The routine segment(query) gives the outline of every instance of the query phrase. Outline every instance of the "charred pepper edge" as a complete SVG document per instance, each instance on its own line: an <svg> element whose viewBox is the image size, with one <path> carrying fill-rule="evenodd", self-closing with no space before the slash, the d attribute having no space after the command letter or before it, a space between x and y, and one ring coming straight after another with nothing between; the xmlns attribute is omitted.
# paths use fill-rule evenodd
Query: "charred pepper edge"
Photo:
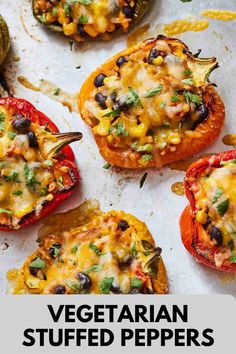
<svg viewBox="0 0 236 354"><path fill-rule="evenodd" d="M36 215L35 211L33 211L22 218L19 224L21 228L15 229L11 227L3 225L0 225L0 231L4 231L8 232L13 231L17 231L27 226L32 224L51 213L62 201L66 199L73 194L75 187L79 184L80 178L79 172L77 167L75 163L75 157L73 151L70 146L66 146L62 148L63 157L60 157L56 160L60 163L62 161L64 166L70 167L70 172L73 173L73 183L70 189L64 189L63 191L59 191L54 195L54 199L44 204L42 210L38 216ZM0 98L0 105L5 105L9 107L13 107L20 112L24 114L27 112L29 117L31 121L36 122L40 125L45 125L49 128L52 133L58 133L59 131L56 125L43 113L39 111L29 102L23 99L18 99L14 97L8 97L6 98Z"/></svg>
<svg viewBox="0 0 236 354"><path fill-rule="evenodd" d="M152 4L152 0L137 0L137 4L136 4L134 12L134 16L130 25L128 29L129 32L137 22L144 16L151 6ZM32 7L33 15L38 22L46 28L54 32L60 33L64 33L61 25L57 24L47 24L42 21L41 22L41 17L36 14L34 2L35 4L36 0L32 0ZM119 28L114 31L115 32L109 33L110 38L108 39L111 39L116 36L123 34L125 32L120 28ZM89 34L86 40L91 41L102 39L103 39L104 34L99 34L98 36L94 38L89 36ZM68 36L69 38L72 36ZM108 33L107 31L106 34Z"/></svg>

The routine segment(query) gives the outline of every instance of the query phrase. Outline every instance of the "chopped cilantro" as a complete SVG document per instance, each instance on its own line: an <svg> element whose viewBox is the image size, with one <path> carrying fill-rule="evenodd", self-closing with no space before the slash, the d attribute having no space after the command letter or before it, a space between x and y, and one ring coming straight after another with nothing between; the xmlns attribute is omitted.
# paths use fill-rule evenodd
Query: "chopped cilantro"
<svg viewBox="0 0 236 354"><path fill-rule="evenodd" d="M236 252L232 252L231 255L230 259L231 263L236 263Z"/></svg>
<svg viewBox="0 0 236 354"><path fill-rule="evenodd" d="M144 163L148 162L153 159L153 156L149 154L144 154L146 155L143 155L141 159L143 163L144 161Z"/></svg>
<svg viewBox="0 0 236 354"><path fill-rule="evenodd" d="M48 188L47 187L43 187L41 190L40 195L42 197L47 196L48 192Z"/></svg>
<svg viewBox="0 0 236 354"><path fill-rule="evenodd" d="M111 168L111 165L108 163L107 163L102 167L107 170Z"/></svg>
<svg viewBox="0 0 236 354"><path fill-rule="evenodd" d="M31 262L29 266L31 267L29 268L34 268L41 269L46 267L46 264L44 260L43 260L39 257L38 257L33 261Z"/></svg>
<svg viewBox="0 0 236 354"><path fill-rule="evenodd" d="M203 102L202 101L201 97L188 91L184 91L183 94L187 102L191 102L196 104L199 105Z"/></svg>
<svg viewBox="0 0 236 354"><path fill-rule="evenodd" d="M14 171L13 171L11 175L7 176L4 176L7 183L8 182L20 182L18 178L19 174L18 172Z"/></svg>
<svg viewBox="0 0 236 354"><path fill-rule="evenodd" d="M126 131L125 125L121 122L117 124L118 125L113 126L109 129L109 133L110 133L114 132L116 136L118 136L122 135L127 137L129 135L127 129Z"/></svg>
<svg viewBox="0 0 236 354"><path fill-rule="evenodd" d="M23 193L23 191L19 190L17 190L13 192L13 195L18 196L22 195Z"/></svg>
<svg viewBox="0 0 236 354"><path fill-rule="evenodd" d="M0 209L0 214L3 213L5 213L9 215L13 215L13 212L9 210L1 208Z"/></svg>
<svg viewBox="0 0 236 354"><path fill-rule="evenodd" d="M159 84L161 85L159 85L154 89L150 90L146 93L144 97L147 98L155 96L155 95L160 93L162 91L163 87L163 85Z"/></svg>
<svg viewBox="0 0 236 354"><path fill-rule="evenodd" d="M182 80L182 83L185 85L190 85L190 86L194 84L193 81L193 79L189 78Z"/></svg>
<svg viewBox="0 0 236 354"><path fill-rule="evenodd" d="M58 96L60 92L60 88L57 88L57 90L56 88L54 92L53 95Z"/></svg>
<svg viewBox="0 0 236 354"><path fill-rule="evenodd" d="M99 264L95 265L94 265L88 268L88 269L84 272L88 274L92 272L98 272L102 270L102 265L97 265Z"/></svg>
<svg viewBox="0 0 236 354"><path fill-rule="evenodd" d="M142 188L146 180L148 174L146 173L145 172L140 181L140 190Z"/></svg>
<svg viewBox="0 0 236 354"><path fill-rule="evenodd" d="M119 116L121 112L121 110L119 109L114 109L116 110L112 110L104 115L103 117L110 117L115 118Z"/></svg>
<svg viewBox="0 0 236 354"><path fill-rule="evenodd" d="M10 140L13 140L17 134L17 133L12 131L8 131L7 134Z"/></svg>
<svg viewBox="0 0 236 354"><path fill-rule="evenodd" d="M105 294L109 294L110 293L110 289L114 280L114 277L106 277L101 281L99 283L99 288L101 292L101 293Z"/></svg>
<svg viewBox="0 0 236 354"><path fill-rule="evenodd" d="M229 205L229 199L230 198L226 199L222 202L218 204L216 208L217 208L217 210L220 215L221 216L222 216L227 212Z"/></svg>
<svg viewBox="0 0 236 354"><path fill-rule="evenodd" d="M161 102L159 106L160 108L164 109L166 107L166 103L162 102Z"/></svg>
<svg viewBox="0 0 236 354"><path fill-rule="evenodd" d="M26 163L24 166L24 174L26 179L26 183L29 185L38 184L42 184L34 179L35 175L34 169L30 168L29 167Z"/></svg>
<svg viewBox="0 0 236 354"><path fill-rule="evenodd" d="M134 105L139 104L141 105L140 99L137 92L134 88L130 87L129 86L130 96L128 98L127 103L130 105Z"/></svg>
<svg viewBox="0 0 236 354"><path fill-rule="evenodd" d="M134 242L132 246L131 251L133 257L136 258L137 254L136 243Z"/></svg>
<svg viewBox="0 0 236 354"><path fill-rule="evenodd" d="M104 253L101 252L95 244L91 243L90 242L89 248L92 250L99 256L103 255Z"/></svg>
<svg viewBox="0 0 236 354"><path fill-rule="evenodd" d="M82 16L81 14L78 20L78 24L84 24L88 23L89 17L86 15L82 14Z"/></svg>
<svg viewBox="0 0 236 354"><path fill-rule="evenodd" d="M173 103L180 102L180 98L176 95L173 95L171 98L171 100Z"/></svg>
<svg viewBox="0 0 236 354"><path fill-rule="evenodd" d="M192 73L190 69L186 69L185 71L184 69L184 75L187 76L191 75Z"/></svg>
<svg viewBox="0 0 236 354"><path fill-rule="evenodd" d="M225 161L221 161L220 164L222 166L226 165L230 163L236 163L236 159L230 159L232 160Z"/></svg>
<svg viewBox="0 0 236 354"><path fill-rule="evenodd" d="M4 131L5 127L5 115L2 111L0 114L0 132Z"/></svg>
<svg viewBox="0 0 236 354"><path fill-rule="evenodd" d="M131 286L134 290L134 288L141 288L143 286L143 282L140 278L136 277L134 277L133 279L132 277L130 284L131 282Z"/></svg>
<svg viewBox="0 0 236 354"><path fill-rule="evenodd" d="M65 282L67 286L76 292L77 292L82 289L81 288L81 287L79 282L74 282L70 280L69 280Z"/></svg>
<svg viewBox="0 0 236 354"><path fill-rule="evenodd" d="M221 196L222 196L223 192L220 188L217 188L213 199L212 204L216 203Z"/></svg>
<svg viewBox="0 0 236 354"><path fill-rule="evenodd" d="M71 253L74 254L76 254L79 248L79 245L74 245L71 249Z"/></svg>

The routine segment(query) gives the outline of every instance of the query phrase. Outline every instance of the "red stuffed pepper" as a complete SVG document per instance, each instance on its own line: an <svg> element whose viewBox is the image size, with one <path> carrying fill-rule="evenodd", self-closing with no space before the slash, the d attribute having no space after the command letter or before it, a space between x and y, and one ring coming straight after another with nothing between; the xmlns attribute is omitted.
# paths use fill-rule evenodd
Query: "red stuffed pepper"
<svg viewBox="0 0 236 354"><path fill-rule="evenodd" d="M187 250L200 262L212 268L231 273L236 273L236 150L232 150L208 157L203 158L191 165L187 171L184 183L186 195L189 200L190 204L184 211L181 217L180 221L182 241Z"/></svg>
<svg viewBox="0 0 236 354"><path fill-rule="evenodd" d="M70 147L66 146L70 143L81 139L82 133L59 133L57 128L53 122L46 116L42 113L36 110L34 106L25 100L10 97L0 99L0 230L5 231L16 230L29 225L41 218L52 212L55 207L71 195L79 180L79 174L75 162L74 155Z"/></svg>

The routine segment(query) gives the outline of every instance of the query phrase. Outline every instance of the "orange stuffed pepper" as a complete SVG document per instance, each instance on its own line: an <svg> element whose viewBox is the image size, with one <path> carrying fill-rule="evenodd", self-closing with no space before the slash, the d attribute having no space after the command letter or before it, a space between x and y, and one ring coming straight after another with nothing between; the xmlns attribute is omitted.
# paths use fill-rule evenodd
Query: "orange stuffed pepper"
<svg viewBox="0 0 236 354"><path fill-rule="evenodd" d="M138 168L155 167L159 168L168 163L182 159L199 152L210 145L218 136L224 122L225 112L224 105L213 84L209 83L208 78L211 72L218 66L216 58L201 59L191 53L186 45L178 39L168 38L160 35L155 39L150 39L127 49L116 55L94 71L88 78L83 85L79 95L79 108L82 117L91 127L101 154L108 163L114 166L134 169Z"/></svg>

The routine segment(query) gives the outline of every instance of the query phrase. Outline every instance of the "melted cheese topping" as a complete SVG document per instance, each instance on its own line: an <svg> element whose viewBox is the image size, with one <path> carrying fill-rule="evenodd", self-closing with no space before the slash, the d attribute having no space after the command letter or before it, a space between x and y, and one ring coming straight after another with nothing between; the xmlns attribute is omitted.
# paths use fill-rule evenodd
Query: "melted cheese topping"
<svg viewBox="0 0 236 354"><path fill-rule="evenodd" d="M196 220L206 226L210 235L213 227L220 231L222 238L222 245L229 247L232 252L234 253L236 249L236 177L236 160L231 160L233 161L223 162L223 166L216 168L211 168L204 173L197 181L193 188L197 209ZM231 257L230 251L226 258Z"/></svg>
<svg viewBox="0 0 236 354"><path fill-rule="evenodd" d="M116 66L112 69L105 71L106 77L97 89L96 84L97 77L94 81L95 85L90 94L90 99L85 102L84 106L88 119L92 122L94 134L107 137L108 143L114 148L125 148L129 147L140 154L139 165L145 165L152 157L152 150L163 150L169 146L174 150L186 134L195 134L194 127L199 118L198 107L204 103L198 86L188 65L188 58L184 51L184 46L178 45L172 45L163 40L159 40L153 49L141 49L124 57L122 65Z"/></svg>
<svg viewBox="0 0 236 354"><path fill-rule="evenodd" d="M15 282L14 293L39 293L43 294L56 293L78 294L97 293L153 293L152 277L156 277L155 273L160 255L154 247L154 242L145 224L139 221L134 217L121 211L117 212L113 211L94 218L89 224L55 235L51 234L40 241L41 245L37 251L26 261L22 269L18 271L10 271L8 279ZM119 225L120 220L128 228L122 230ZM31 268L36 258L38 262L38 268Z"/></svg>
<svg viewBox="0 0 236 354"><path fill-rule="evenodd" d="M121 0L117 1L113 0L98 0L88 1L88 4L82 4L78 2L73 2L69 0L56 1L54 6L49 0L34 0L34 9L36 14L40 19L41 22L47 25L54 24L62 26L63 31L66 36L71 36L78 41L84 41L84 37L88 36L94 38L101 34L107 34L113 32L119 28L123 28L123 31L127 31L133 19L125 16L125 10L123 13L123 6L129 6L132 12L135 8L137 1L129 1Z"/></svg>
<svg viewBox="0 0 236 354"><path fill-rule="evenodd" d="M0 201L0 224L9 226L16 229L20 227L20 223L22 218L34 211L39 216L43 203L53 200L56 192L63 187L63 177L67 174L69 169L65 166L59 166L56 159L48 159L44 149L49 145L57 142L57 138L36 123L30 123L29 132L34 133L38 145L34 147L30 147L30 141L27 132L23 134L14 130L13 123L16 117L17 112L4 106L0 106Z"/></svg>

